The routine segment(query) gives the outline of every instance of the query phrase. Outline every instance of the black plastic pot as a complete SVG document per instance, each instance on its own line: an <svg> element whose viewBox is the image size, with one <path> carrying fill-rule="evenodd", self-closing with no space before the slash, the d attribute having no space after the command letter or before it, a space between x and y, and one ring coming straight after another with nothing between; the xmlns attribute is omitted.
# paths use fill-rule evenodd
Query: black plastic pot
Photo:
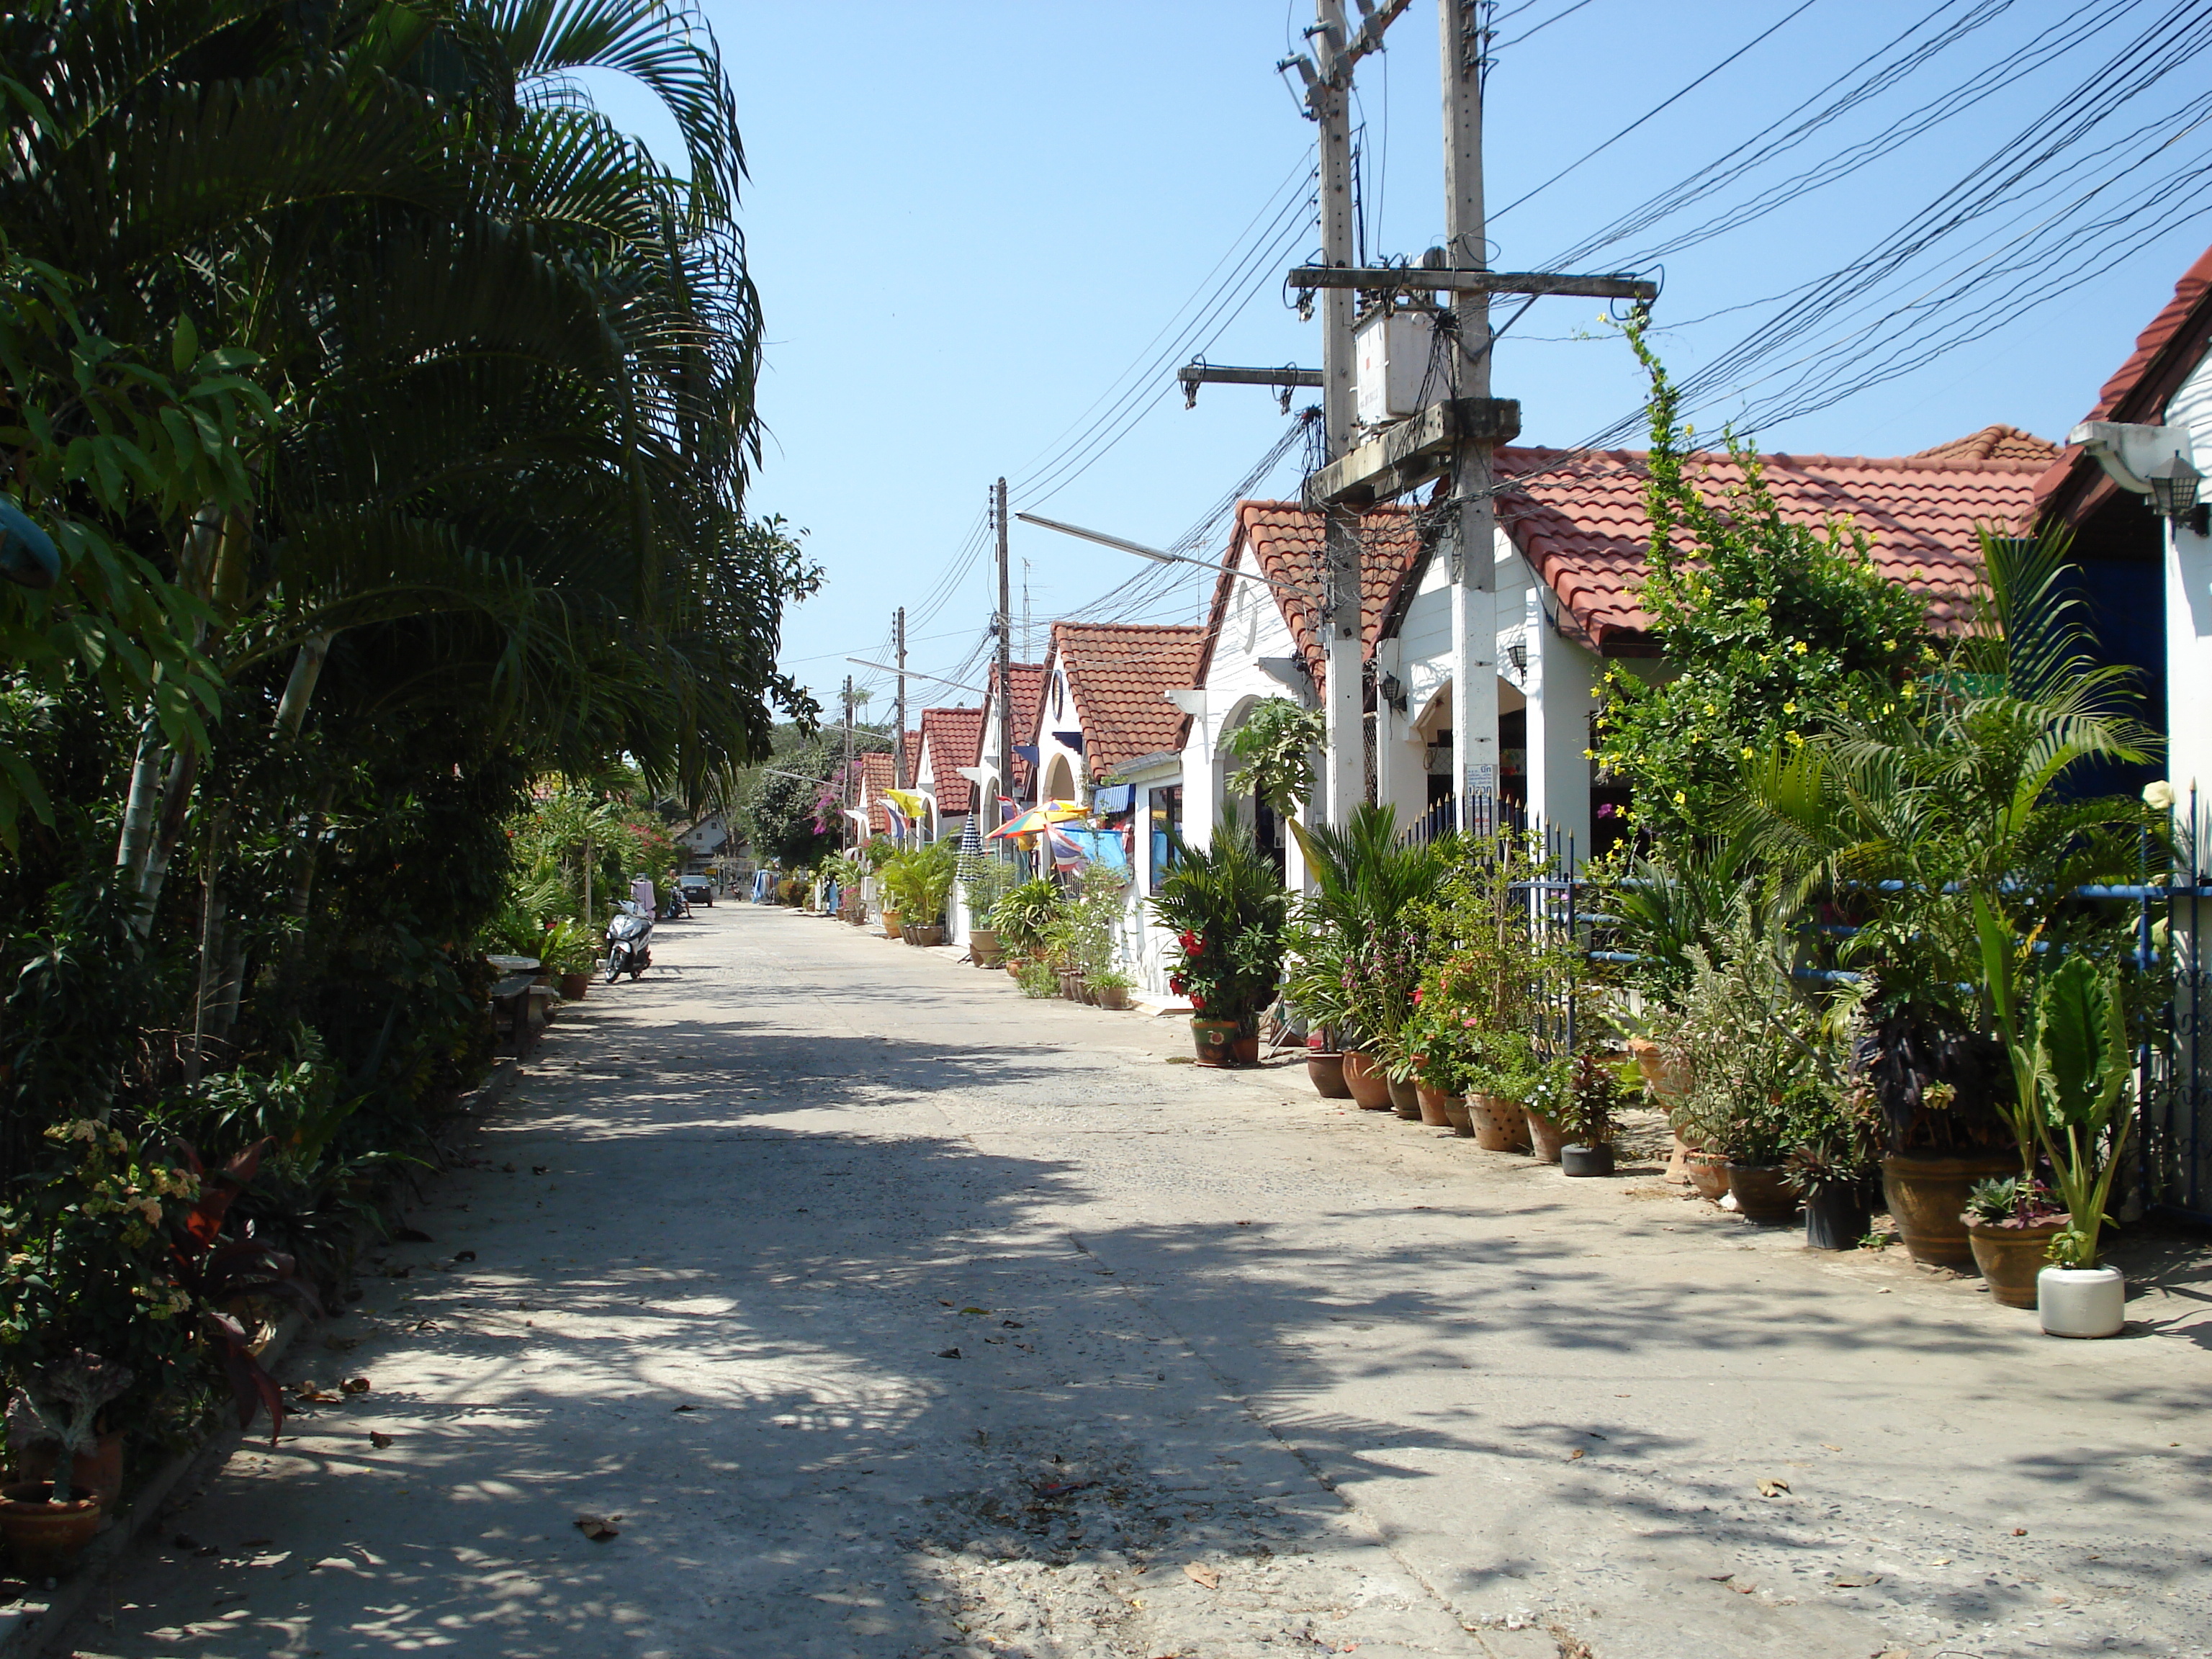
<svg viewBox="0 0 2212 1659"><path fill-rule="evenodd" d="M1563 1175L1572 1177L1608 1176L1614 1173L1613 1150L1611 1142L1601 1142L1595 1145L1564 1144L1560 1150L1560 1162Z"/></svg>
<svg viewBox="0 0 2212 1659"><path fill-rule="evenodd" d="M1819 1188L1805 1200L1807 1244L1813 1249L1838 1251L1856 1249L1869 1230L1869 1212L1860 1189L1854 1186L1832 1186Z"/></svg>

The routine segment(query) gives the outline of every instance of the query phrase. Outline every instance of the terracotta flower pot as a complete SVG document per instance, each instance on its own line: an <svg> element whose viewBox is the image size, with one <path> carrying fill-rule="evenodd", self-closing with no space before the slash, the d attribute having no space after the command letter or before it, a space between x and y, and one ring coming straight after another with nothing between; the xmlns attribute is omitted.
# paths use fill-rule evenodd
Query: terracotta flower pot
<svg viewBox="0 0 2212 1659"><path fill-rule="evenodd" d="M1978 1181L2019 1174L2020 1160L2015 1152L2008 1151L1959 1155L1891 1154L1881 1160L1885 1198L1911 1257L1917 1261L1962 1270L1973 1265L1973 1255L1963 1215L1970 1189Z"/></svg>
<svg viewBox="0 0 2212 1659"><path fill-rule="evenodd" d="M1531 1107L1523 1108L1534 1154L1539 1161L1548 1164L1560 1163L1565 1135L1559 1125L1549 1116Z"/></svg>
<svg viewBox="0 0 2212 1659"><path fill-rule="evenodd" d="M1727 1189L1735 1196L1738 1212L1752 1221L1769 1224L1786 1224L1795 1219L1801 1200L1797 1192L1789 1182L1787 1167L1781 1164L1749 1164L1729 1160L1726 1166Z"/></svg>
<svg viewBox="0 0 2212 1659"><path fill-rule="evenodd" d="M100 1437L91 1451L80 1451L72 1459L70 1485L74 1495L94 1498L105 1511L112 1510L119 1498L124 1476L124 1437L120 1430L110 1430ZM37 1483L50 1482L58 1459L58 1444L52 1441L34 1441L25 1446L15 1461L17 1482Z"/></svg>
<svg viewBox="0 0 2212 1659"><path fill-rule="evenodd" d="M902 935L902 922L900 912L891 909L882 910L880 918L884 936L888 939L899 939Z"/></svg>
<svg viewBox="0 0 2212 1659"><path fill-rule="evenodd" d="M1390 1103L1396 1115L1409 1121L1419 1121L1421 1115L1416 1085L1411 1078L1402 1080L1385 1077Z"/></svg>
<svg viewBox="0 0 2212 1659"><path fill-rule="evenodd" d="M1684 1168L1692 1186L1701 1196L1717 1202L1729 1189L1729 1161L1724 1155L1693 1149L1685 1153Z"/></svg>
<svg viewBox="0 0 2212 1659"><path fill-rule="evenodd" d="M1358 1051L1346 1051L1343 1055L1343 1076L1352 1097L1363 1110L1388 1110L1391 1103L1387 1079L1371 1056Z"/></svg>
<svg viewBox="0 0 2212 1659"><path fill-rule="evenodd" d="M0 1532L15 1564L28 1577L50 1577L66 1569L90 1541L101 1524L104 1512L97 1498L77 1498L58 1505L49 1501L52 1483L36 1480L0 1488Z"/></svg>
<svg viewBox="0 0 2212 1659"><path fill-rule="evenodd" d="M1447 1096L1443 1107L1446 1120L1457 1138L1474 1138L1476 1132L1473 1124L1472 1109L1465 1096Z"/></svg>
<svg viewBox="0 0 2212 1659"><path fill-rule="evenodd" d="M1661 1105L1670 1107L1686 1096L1690 1081L1686 1067L1678 1063L1670 1066L1662 1059L1659 1045L1647 1038L1632 1038L1627 1045L1643 1078Z"/></svg>
<svg viewBox="0 0 2212 1659"><path fill-rule="evenodd" d="M2029 1310L2038 1306L2038 1279L2047 1261L2046 1249L2050 1241L2069 1224L2063 1216L2046 1223L2022 1225L1993 1223L1968 1216L1963 1217L1974 1262L1990 1287L1992 1297L2003 1305Z"/></svg>
<svg viewBox="0 0 2212 1659"><path fill-rule="evenodd" d="M1232 1044L1232 1051L1235 1062L1241 1066L1257 1066L1259 1062L1261 1040L1256 1035L1238 1036Z"/></svg>
<svg viewBox="0 0 2212 1659"><path fill-rule="evenodd" d="M1447 1091L1432 1088L1416 1080L1416 1092L1420 1120L1425 1126L1445 1127L1449 1124L1449 1104L1455 1097Z"/></svg>
<svg viewBox="0 0 2212 1659"><path fill-rule="evenodd" d="M1194 1017L1190 1022L1198 1064L1211 1066L1225 1066L1233 1063L1237 1030L1237 1022Z"/></svg>
<svg viewBox="0 0 2212 1659"><path fill-rule="evenodd" d="M1524 1152L1529 1147L1527 1116L1520 1104L1478 1093L1470 1093L1466 1097L1474 1135L1481 1149L1496 1152Z"/></svg>
<svg viewBox="0 0 2212 1659"><path fill-rule="evenodd" d="M1307 1059L1308 1076L1321 1097L1329 1099L1352 1098L1352 1091L1345 1079L1346 1055L1310 1049Z"/></svg>
<svg viewBox="0 0 2212 1659"><path fill-rule="evenodd" d="M582 1000L586 994L591 976L588 973L562 973L559 977L557 988L562 1000Z"/></svg>
<svg viewBox="0 0 2212 1659"><path fill-rule="evenodd" d="M978 967L987 969L1000 966L1003 952L995 931L981 927L970 929L969 949L971 958Z"/></svg>
<svg viewBox="0 0 2212 1659"><path fill-rule="evenodd" d="M1097 988L1097 1002L1099 1006L1109 1011L1127 1011L1130 1006L1130 992L1127 986L1114 985Z"/></svg>

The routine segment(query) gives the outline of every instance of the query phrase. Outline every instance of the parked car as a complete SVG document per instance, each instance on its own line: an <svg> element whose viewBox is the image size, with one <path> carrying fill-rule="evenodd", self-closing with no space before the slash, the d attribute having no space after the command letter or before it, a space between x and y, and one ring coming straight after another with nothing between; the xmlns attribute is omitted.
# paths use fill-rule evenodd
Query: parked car
<svg viewBox="0 0 2212 1659"><path fill-rule="evenodd" d="M704 875L687 875L680 878L679 888L687 902L694 905L704 905L711 908L714 902L714 894L712 882Z"/></svg>

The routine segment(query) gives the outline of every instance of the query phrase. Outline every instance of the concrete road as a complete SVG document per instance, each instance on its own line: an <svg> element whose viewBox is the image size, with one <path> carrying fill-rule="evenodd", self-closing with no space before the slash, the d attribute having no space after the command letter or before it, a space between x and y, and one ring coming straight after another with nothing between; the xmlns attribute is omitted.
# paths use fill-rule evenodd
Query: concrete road
<svg viewBox="0 0 2212 1659"><path fill-rule="evenodd" d="M1316 1100L1298 1067L1222 1075L1185 1066L1180 1023L1021 1000L1009 980L819 919L727 905L660 930L653 972L568 1011L477 1139L475 1165L436 1184L354 1309L290 1367L294 1381L370 1382L239 1455L99 1598L59 1650L90 1655L632 1656L1440 1655L1622 1658L2212 1653L2212 1474L2203 1405L2212 1371L2212 1296L2201 1255L2148 1244L2124 1339L2058 1342L1966 1281L1932 1279L1893 1251L1821 1257L1638 1174L1584 1182L1414 1125Z"/></svg>

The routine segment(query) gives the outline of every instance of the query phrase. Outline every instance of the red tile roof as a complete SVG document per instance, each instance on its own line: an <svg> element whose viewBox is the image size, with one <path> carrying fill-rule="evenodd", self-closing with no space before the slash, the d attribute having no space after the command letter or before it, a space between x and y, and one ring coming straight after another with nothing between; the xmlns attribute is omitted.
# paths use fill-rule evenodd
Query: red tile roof
<svg viewBox="0 0 2212 1659"><path fill-rule="evenodd" d="M1261 574L1304 588L1303 593L1272 589L1317 692L1326 688L1326 667L1321 600L1323 572L1324 522L1322 515L1294 502L1249 500L1239 502L1226 564L1233 566L1241 550L1249 545ZM1419 545L1413 510L1393 505L1370 509L1359 520L1363 659L1370 660L1385 621L1404 582L1418 564ZM1210 668L1213 646L1226 613L1231 590L1238 580L1224 571L1216 586L1198 673Z"/></svg>
<svg viewBox="0 0 2212 1659"><path fill-rule="evenodd" d="M2060 453L2061 445L2008 425L1992 424L1965 436L1917 453L1910 459L1950 459L1972 460L2031 460L2047 465Z"/></svg>
<svg viewBox="0 0 2212 1659"><path fill-rule="evenodd" d="M883 801L883 792L895 787L892 756L887 751L870 751L859 757L859 805L866 810L872 830L876 833L886 833L890 826Z"/></svg>
<svg viewBox="0 0 2212 1659"><path fill-rule="evenodd" d="M975 785L958 769L979 764L984 714L981 708L942 708L925 709L921 717L920 735L930 761L933 781L933 790L941 815L964 816L972 811Z"/></svg>
<svg viewBox="0 0 2212 1659"><path fill-rule="evenodd" d="M2082 418L2162 425L2164 406L2212 346L2212 249L2208 249L2179 280L2172 298L2139 336L2135 350L2103 386L2097 404ZM2076 447L2068 446L2036 483L2034 515L2079 526L2117 492L2118 486Z"/></svg>
<svg viewBox="0 0 2212 1659"><path fill-rule="evenodd" d="M1931 456L1881 459L1777 454L1763 457L1766 479L1786 520L1809 524L1848 516L1870 538L1878 566L1893 579L1928 595L1936 626L1954 620L1978 568L1978 526L2014 526L2027 514L2040 464L2036 460ZM1651 625L1635 595L1644 573L1650 526L1644 502L1647 455L1642 451L1573 452L1510 446L1497 452L1500 475L1526 481L1498 498L1500 522L1586 637L1601 651L1631 644ZM1724 453L1693 456L1692 471L1711 501L1741 481L1741 469Z"/></svg>
<svg viewBox="0 0 2212 1659"><path fill-rule="evenodd" d="M1197 627L1073 623L1054 622L1043 676L1048 681L1054 666L1064 664L1084 738L1084 760L1090 776L1103 776L1129 760L1180 748L1187 715L1166 699L1165 692L1194 686L1209 630Z"/></svg>
<svg viewBox="0 0 2212 1659"><path fill-rule="evenodd" d="M919 778L919 764L922 739L922 733L918 728L903 732L904 762L903 772L910 789Z"/></svg>
<svg viewBox="0 0 2212 1659"><path fill-rule="evenodd" d="M1018 746L1033 742L1044 676L1043 665L1016 662L1011 665L1011 696L1009 700L1013 743ZM1015 797L1025 799L1030 794L1032 766L1017 755L1012 758L1011 782ZM996 659L993 659L987 681L987 698L984 708L987 728L996 727L996 696L999 683Z"/></svg>

